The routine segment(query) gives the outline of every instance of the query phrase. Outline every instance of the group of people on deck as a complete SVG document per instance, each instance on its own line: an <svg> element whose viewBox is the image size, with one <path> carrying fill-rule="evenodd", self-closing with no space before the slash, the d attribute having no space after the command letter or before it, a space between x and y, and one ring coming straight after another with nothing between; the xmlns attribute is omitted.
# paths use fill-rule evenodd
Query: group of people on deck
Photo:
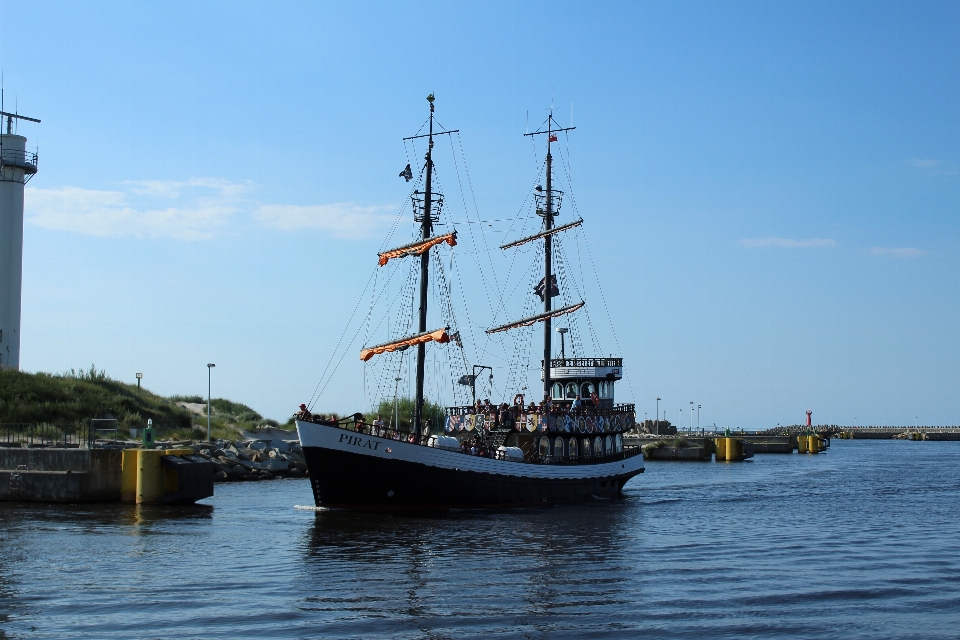
<svg viewBox="0 0 960 640"><path fill-rule="evenodd" d="M547 395L539 404L531 401L528 406L524 406L522 393L515 396L513 405L502 403L498 405L491 403L489 399L477 400L474 406L468 407L467 414L494 416L498 418L498 422L503 423L518 419L521 415L528 414L563 416L595 415L599 413L600 405L600 399L594 391L587 400L578 395L568 404L564 402L553 402Z"/></svg>

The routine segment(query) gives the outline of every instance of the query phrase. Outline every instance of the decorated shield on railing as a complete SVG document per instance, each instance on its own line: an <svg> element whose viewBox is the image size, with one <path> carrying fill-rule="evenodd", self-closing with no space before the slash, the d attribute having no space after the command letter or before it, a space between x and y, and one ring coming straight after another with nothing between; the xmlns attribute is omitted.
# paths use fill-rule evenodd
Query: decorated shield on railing
<svg viewBox="0 0 960 640"><path fill-rule="evenodd" d="M603 416L599 416L596 418L597 430L599 432L603 432L606 427L606 420Z"/></svg>
<svg viewBox="0 0 960 640"><path fill-rule="evenodd" d="M538 416L535 414L527 414L525 417L525 427L528 432L533 432L537 429Z"/></svg>
<svg viewBox="0 0 960 640"><path fill-rule="evenodd" d="M563 416L563 425L562 427L564 431L569 433L575 429L575 423L573 419L569 416Z"/></svg>
<svg viewBox="0 0 960 640"><path fill-rule="evenodd" d="M581 433L586 433L586 420L583 416L576 419L577 425L577 430Z"/></svg>
<svg viewBox="0 0 960 640"><path fill-rule="evenodd" d="M550 432L556 432L557 430L558 417L551 415L547 417L547 430Z"/></svg>
<svg viewBox="0 0 960 640"><path fill-rule="evenodd" d="M594 416L587 416L586 421L586 428L588 433L593 433L596 429L596 421Z"/></svg>
<svg viewBox="0 0 960 640"><path fill-rule="evenodd" d="M484 423L484 427L487 431L491 431L496 429L496 415L486 415Z"/></svg>
<svg viewBox="0 0 960 640"><path fill-rule="evenodd" d="M454 430L454 426L456 418L455 416L446 416L444 423L444 431L448 433Z"/></svg>
<svg viewBox="0 0 960 640"><path fill-rule="evenodd" d="M465 430L469 431L473 431L476 425L476 421L478 416L471 414L466 416L466 423L464 426ZM482 416L479 417L482 419Z"/></svg>
<svg viewBox="0 0 960 640"><path fill-rule="evenodd" d="M623 425L623 421L621 416L617 415L612 418L612 425L615 430L621 430Z"/></svg>

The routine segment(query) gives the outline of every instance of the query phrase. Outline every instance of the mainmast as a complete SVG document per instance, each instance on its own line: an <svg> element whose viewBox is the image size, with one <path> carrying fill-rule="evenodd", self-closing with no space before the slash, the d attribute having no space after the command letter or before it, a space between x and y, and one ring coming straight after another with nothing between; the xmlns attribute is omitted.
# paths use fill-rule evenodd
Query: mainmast
<svg viewBox="0 0 960 640"><path fill-rule="evenodd" d="M552 131L552 113L548 120L546 166L546 192L544 218L545 231L551 230L553 225L552 169L551 143L554 137ZM550 362L552 355L552 319L548 315L543 323L544 337L543 365L544 401L549 400L551 387ZM544 314L550 314L552 303L552 235L545 235L544 244Z"/></svg>
<svg viewBox="0 0 960 640"><path fill-rule="evenodd" d="M543 197L544 207L537 212L544 217L544 269L543 292L544 299L543 322L544 339L543 362L543 391L545 400L550 397L550 389L552 384L550 372L550 362L552 355L552 302L553 284L552 261L552 233L555 210L555 195L552 182L552 162L551 143L557 140L557 133L574 129L575 127L553 129L552 109L547 121L547 130L524 134L528 136L543 134L547 134L546 175L546 192Z"/></svg>

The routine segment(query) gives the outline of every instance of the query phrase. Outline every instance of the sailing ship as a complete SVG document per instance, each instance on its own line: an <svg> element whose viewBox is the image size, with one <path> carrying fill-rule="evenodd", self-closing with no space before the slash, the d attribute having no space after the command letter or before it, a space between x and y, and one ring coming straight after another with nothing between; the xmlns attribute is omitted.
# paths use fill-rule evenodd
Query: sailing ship
<svg viewBox="0 0 960 640"><path fill-rule="evenodd" d="M435 129L435 100L429 95L428 131L403 140L426 139L427 148L420 176L426 178L411 196L418 237L411 243L379 253L379 266L406 258L419 259L419 305L415 332L360 350L363 362L388 354L402 355L413 346L416 351L415 396L410 425L367 419L360 412L341 420L314 417L303 404L295 422L307 464L317 507L375 510L478 508L561 504L618 497L627 481L645 470L640 447L624 445L624 434L635 427L635 405L614 402L614 387L623 377L622 357L565 357L565 328L559 328L561 339L560 358L553 356L553 319L579 312L586 305L582 299L554 308L553 299L560 294L553 253L555 236L582 225L583 219L555 226L563 193L554 187L552 145L559 134L574 129L560 127L550 112L544 126L525 136L546 136L545 185L534 188L536 215L543 220L539 232L500 246L505 252L530 243L540 243L543 277L534 289L544 306L535 314L485 330L489 336L542 323L543 353L540 368L543 402L526 404L522 387L509 403L476 402L476 369L459 377L458 383L473 389L472 404L446 407L441 420L430 420L425 411L425 386L427 349L463 348L460 333L447 326L428 328L428 306L431 272L431 254L444 245L457 247L457 232L437 233L444 196L435 189L434 139L458 132ZM409 182L414 175L409 163L400 175ZM411 326L414 313L411 288ZM437 258L433 270L443 267Z"/></svg>

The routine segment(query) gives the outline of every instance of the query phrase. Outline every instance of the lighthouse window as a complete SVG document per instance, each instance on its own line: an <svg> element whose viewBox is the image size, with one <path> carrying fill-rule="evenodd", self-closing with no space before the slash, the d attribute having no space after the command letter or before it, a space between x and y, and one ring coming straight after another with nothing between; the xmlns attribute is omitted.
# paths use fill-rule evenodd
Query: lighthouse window
<svg viewBox="0 0 960 640"><path fill-rule="evenodd" d="M588 398L594 393L595 389L593 384L589 382L582 383L581 390L582 390L581 395L582 398Z"/></svg>
<svg viewBox="0 0 960 640"><path fill-rule="evenodd" d="M612 448L613 442L612 437L608 435L605 439L605 449L608 454L613 452L613 446Z"/></svg>
<svg viewBox="0 0 960 640"><path fill-rule="evenodd" d="M576 383L570 382L572 383L567 383L566 388L566 399L574 399L578 394L578 388Z"/></svg>
<svg viewBox="0 0 960 640"><path fill-rule="evenodd" d="M564 395L563 394L563 385L559 383L552 384L552 395L553 399L563 399Z"/></svg>
<svg viewBox="0 0 960 640"><path fill-rule="evenodd" d="M590 457L591 453L591 446L589 438L584 438L582 444L583 453L583 457Z"/></svg>
<svg viewBox="0 0 960 640"><path fill-rule="evenodd" d="M553 455L558 458L562 458L564 450L563 439L559 437L554 440L554 448Z"/></svg>
<svg viewBox="0 0 960 640"><path fill-rule="evenodd" d="M578 444L576 438L571 438L569 442L569 458L574 459L578 457Z"/></svg>
<svg viewBox="0 0 960 640"><path fill-rule="evenodd" d="M548 437L544 436L540 438L539 445L539 455L543 457L550 455L549 441Z"/></svg>

